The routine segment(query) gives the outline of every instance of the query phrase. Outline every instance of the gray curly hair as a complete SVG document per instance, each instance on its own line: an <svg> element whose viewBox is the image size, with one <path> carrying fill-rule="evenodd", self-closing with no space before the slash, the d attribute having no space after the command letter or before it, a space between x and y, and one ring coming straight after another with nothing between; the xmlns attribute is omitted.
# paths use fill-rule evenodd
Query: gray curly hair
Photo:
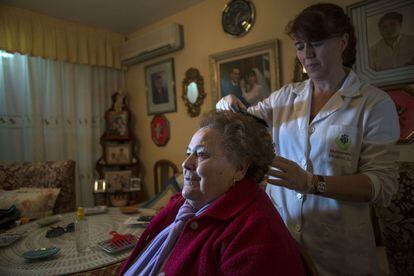
<svg viewBox="0 0 414 276"><path fill-rule="evenodd" d="M237 165L241 165L244 161L248 161L249 167L247 170L246 175L252 178L256 183L260 183L263 179L268 170L268 168L275 156L274 147L271 136L263 121L255 116L249 114L235 113L231 111L213 111L208 113L204 114L199 124L199 129L206 127L218 130L221 133L223 140L222 146L229 161Z"/></svg>

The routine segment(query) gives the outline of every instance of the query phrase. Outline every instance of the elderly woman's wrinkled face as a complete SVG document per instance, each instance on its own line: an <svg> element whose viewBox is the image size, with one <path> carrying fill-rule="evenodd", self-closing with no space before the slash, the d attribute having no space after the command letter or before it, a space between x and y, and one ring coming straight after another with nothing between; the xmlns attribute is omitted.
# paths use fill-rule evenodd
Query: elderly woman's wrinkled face
<svg viewBox="0 0 414 276"><path fill-rule="evenodd" d="M240 174L240 170L226 157L222 148L222 138L220 133L216 130L208 127L205 127L198 130L194 135L188 147L187 153L187 157L182 165L183 168L184 182L182 193L183 197L189 200L193 207L198 209L226 192L233 184L235 176L239 174L237 179L241 179Z"/></svg>

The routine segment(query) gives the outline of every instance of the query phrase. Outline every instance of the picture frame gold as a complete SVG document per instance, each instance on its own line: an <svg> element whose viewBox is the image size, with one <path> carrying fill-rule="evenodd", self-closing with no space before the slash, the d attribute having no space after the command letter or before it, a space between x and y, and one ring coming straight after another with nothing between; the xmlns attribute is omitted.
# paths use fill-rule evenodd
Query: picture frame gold
<svg viewBox="0 0 414 276"><path fill-rule="evenodd" d="M270 93L281 87L280 86L280 72L279 41L276 39L272 39L236 49L230 50L215 54L209 56L209 62L211 82L211 95L213 109L219 99L221 99L224 94L221 88L223 83L228 79L228 75L230 70L237 67L241 72L242 77L248 74L249 71L256 69L262 74L268 88L268 92Z"/></svg>

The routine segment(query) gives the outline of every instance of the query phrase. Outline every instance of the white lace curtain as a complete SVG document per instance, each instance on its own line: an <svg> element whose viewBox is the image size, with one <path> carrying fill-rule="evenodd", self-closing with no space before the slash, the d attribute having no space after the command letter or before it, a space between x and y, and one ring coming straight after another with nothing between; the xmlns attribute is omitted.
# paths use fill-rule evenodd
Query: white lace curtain
<svg viewBox="0 0 414 276"><path fill-rule="evenodd" d="M84 65L80 65L17 54L11 55L0 50L0 162L27 161L42 161L71 159L76 161L77 167L77 205L91 206L93 202L92 187L95 176L94 171L95 162L101 154L99 139L104 130L104 112L111 105L110 96L121 87L123 78L122 72L114 69Z"/></svg>

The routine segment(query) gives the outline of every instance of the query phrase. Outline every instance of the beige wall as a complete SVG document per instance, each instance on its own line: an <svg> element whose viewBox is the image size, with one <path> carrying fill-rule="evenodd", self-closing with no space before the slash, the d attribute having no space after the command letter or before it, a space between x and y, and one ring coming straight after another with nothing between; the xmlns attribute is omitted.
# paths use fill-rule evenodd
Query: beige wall
<svg viewBox="0 0 414 276"><path fill-rule="evenodd" d="M301 10L308 5L321 1L291 0L287 1L277 0L255 0L256 12L256 22L250 33L241 38L233 38L228 36L222 31L221 22L221 14L223 7L227 1L219 0L205 0L199 4L179 13L164 19L150 26L132 33L130 37L155 28L164 24L174 22L182 24L184 28L185 46L183 50L129 67L126 76L126 86L129 96L130 107L133 113L135 133L140 143L139 157L142 163L147 194L153 195L153 176L152 169L155 162L160 159L169 159L178 165L181 171L181 164L185 157L186 149L200 117L192 118L187 115L186 109L181 98L182 92L182 82L186 70L191 67L195 67L199 69L205 81L205 88L207 96L202 107L202 113L213 108L210 92L211 88L208 55L276 38L280 40L281 76L282 85L290 82L293 76L293 66L295 51L290 38L284 34L285 25ZM177 112L164 114L170 122L170 139L165 147L157 147L151 139L150 122L153 116L148 116L147 112L144 71L145 66L170 57L174 57L177 103ZM405 147L403 159L413 160L414 152L414 145ZM349 0L331 1L344 7L359 1Z"/></svg>

